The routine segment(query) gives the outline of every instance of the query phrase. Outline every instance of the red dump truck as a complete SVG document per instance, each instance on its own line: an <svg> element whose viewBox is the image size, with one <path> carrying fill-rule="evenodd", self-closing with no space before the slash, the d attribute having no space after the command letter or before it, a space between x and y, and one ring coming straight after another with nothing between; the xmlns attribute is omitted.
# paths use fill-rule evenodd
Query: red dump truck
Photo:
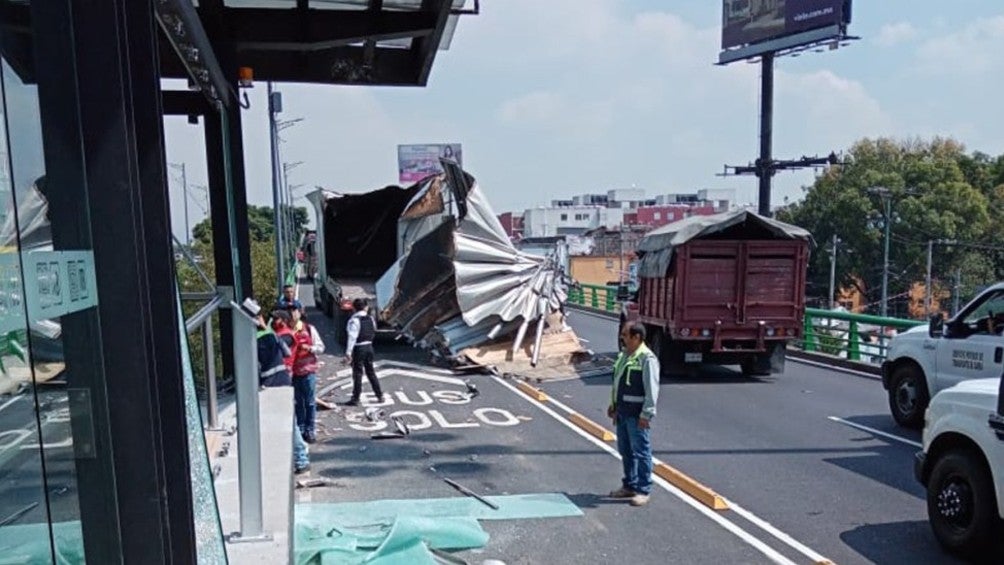
<svg viewBox="0 0 1004 565"><path fill-rule="evenodd" d="M638 245L640 285L634 297L626 296L627 288L621 288L621 297L625 299L620 322L639 320L646 325L648 346L659 356L664 371L670 373L691 372L702 364L739 365L745 375L759 375L783 372L787 342L801 337L805 303L806 270L812 237L806 230L743 210L709 216L695 216L652 231Z"/></svg>

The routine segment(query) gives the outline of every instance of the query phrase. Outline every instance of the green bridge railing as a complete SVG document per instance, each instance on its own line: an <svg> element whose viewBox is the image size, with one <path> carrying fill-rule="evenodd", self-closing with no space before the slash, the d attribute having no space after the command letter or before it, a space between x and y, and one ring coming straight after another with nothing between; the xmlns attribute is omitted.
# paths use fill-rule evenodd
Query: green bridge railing
<svg viewBox="0 0 1004 565"><path fill-rule="evenodd" d="M790 347L806 351L826 354L850 360L872 364L880 364L885 358L888 350L890 338L898 332L922 325L927 322L811 308L807 308L804 317L802 338L791 342ZM581 284L569 289L568 304L609 313L619 313L620 306L617 300L617 288L613 286Z"/></svg>

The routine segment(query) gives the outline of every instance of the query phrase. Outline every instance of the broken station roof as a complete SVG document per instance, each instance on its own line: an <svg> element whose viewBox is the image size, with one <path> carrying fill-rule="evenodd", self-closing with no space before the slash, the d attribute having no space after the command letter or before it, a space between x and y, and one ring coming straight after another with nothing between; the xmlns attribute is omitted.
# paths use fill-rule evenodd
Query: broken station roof
<svg viewBox="0 0 1004 565"><path fill-rule="evenodd" d="M436 53L449 47L459 16L477 12L465 9L465 0L198 0L196 10L219 58L231 57L236 66L252 69L256 80L282 82L400 86L423 86L427 83ZM185 66L176 58L165 58L162 71L165 78L188 78Z"/></svg>

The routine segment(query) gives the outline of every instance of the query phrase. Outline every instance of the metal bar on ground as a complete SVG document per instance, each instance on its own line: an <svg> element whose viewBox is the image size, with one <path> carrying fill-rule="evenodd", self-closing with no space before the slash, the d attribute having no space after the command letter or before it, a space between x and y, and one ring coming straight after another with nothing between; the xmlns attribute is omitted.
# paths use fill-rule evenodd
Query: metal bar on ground
<svg viewBox="0 0 1004 565"><path fill-rule="evenodd" d="M465 495L476 499L486 505L495 510L499 510L499 506L484 498L460 484L448 478L444 477L443 480L448 484Z"/></svg>

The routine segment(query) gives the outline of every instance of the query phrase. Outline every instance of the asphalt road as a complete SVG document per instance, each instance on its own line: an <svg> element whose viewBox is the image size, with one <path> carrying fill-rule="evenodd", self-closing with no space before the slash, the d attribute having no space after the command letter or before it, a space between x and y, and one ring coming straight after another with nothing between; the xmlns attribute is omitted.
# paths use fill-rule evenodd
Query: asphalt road
<svg viewBox="0 0 1004 565"><path fill-rule="evenodd" d="M748 378L729 368L707 368L697 377L663 378L657 419L653 423L654 453L659 457L836 563L953 563L957 561L943 553L931 533L927 520L923 488L913 479L913 455L919 450L920 432L898 428L889 415L885 392L877 378L856 376L789 360L784 374L761 378ZM551 383L541 387L572 408L596 419L602 418L609 394L609 377ZM615 321L580 312L570 313L570 325L599 352L612 350L617 329ZM856 423L893 437L851 426Z"/></svg>
<svg viewBox="0 0 1004 565"><path fill-rule="evenodd" d="M486 376L469 376L482 393L467 403L444 403L435 395L465 387L432 378L446 374L425 364L423 355L406 346L381 344L376 357L386 362L378 371L391 402L386 411L405 410L404 419L419 428L406 439L377 441L358 422L358 408L320 413L320 442L312 447L313 476L327 479L327 486L299 492L303 501L330 502L458 496L439 477L446 475L483 494L563 492L584 511L584 517L482 523L492 537L485 549L463 555L473 564L492 557L507 563L816 563L959 563L940 549L928 527L923 490L912 477L913 454L918 450L919 433L897 428L889 415L880 381L790 361L783 375L752 379L727 368L710 368L694 378L663 379L659 414L652 429L655 455L726 498L731 510L712 512L660 480L648 508L636 509L603 498L616 485L621 470L611 447L568 424L567 410L573 410L611 429L604 413L609 393L610 375L539 384L553 401L541 404L512 389L512 382ZM596 353L609 353L614 349L615 321L573 311L569 322ZM319 378L330 399L343 400L348 397L346 368L334 357L327 357ZM316 313L313 318L326 339L333 334L329 321ZM519 420L517 425L492 425L478 415L501 421Z"/></svg>

